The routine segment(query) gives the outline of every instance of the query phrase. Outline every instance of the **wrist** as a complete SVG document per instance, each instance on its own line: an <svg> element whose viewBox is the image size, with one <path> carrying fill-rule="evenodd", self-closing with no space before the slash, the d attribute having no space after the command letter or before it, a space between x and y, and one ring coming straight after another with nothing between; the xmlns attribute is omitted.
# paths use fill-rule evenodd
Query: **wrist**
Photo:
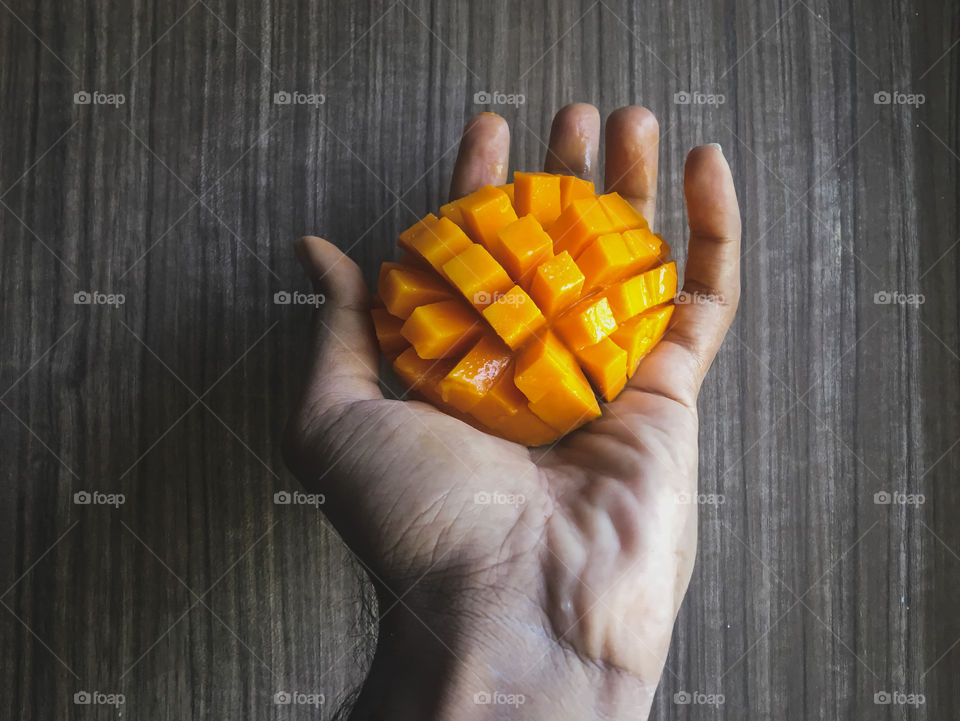
<svg viewBox="0 0 960 721"><path fill-rule="evenodd" d="M504 718L528 721L578 719L647 719L658 679L642 680L620 669L589 661L555 638L537 609L521 607L528 601L511 604L509 614L478 605L466 607L456 605L411 603L406 596L402 604L393 599L381 599L381 613L390 608L381 621L376 653L369 674L350 717L351 721L413 721L481 721Z"/></svg>

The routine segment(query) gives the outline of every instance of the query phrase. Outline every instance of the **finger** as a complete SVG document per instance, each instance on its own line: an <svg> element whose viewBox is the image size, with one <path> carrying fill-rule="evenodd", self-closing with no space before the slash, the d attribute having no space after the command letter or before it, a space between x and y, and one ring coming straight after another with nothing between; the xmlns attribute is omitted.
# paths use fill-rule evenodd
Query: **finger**
<svg viewBox="0 0 960 721"><path fill-rule="evenodd" d="M494 113L484 112L470 119L464 129L452 178L450 192L450 200L455 200L471 193L487 184L498 185L506 183L507 178L510 144L509 126L502 117Z"/></svg>
<svg viewBox="0 0 960 721"><path fill-rule="evenodd" d="M316 315L314 333L307 368L304 391L301 395L301 410L306 411L310 417L354 401L382 398L378 383L378 354L369 311L369 297L359 267L331 243L316 237L305 237L298 240L295 246L296 255L313 283L314 292L324 294L324 301Z"/></svg>
<svg viewBox="0 0 960 721"><path fill-rule="evenodd" d="M694 406L701 383L735 315L740 293L740 251L741 219L731 172L718 145L693 148L686 161L684 184L690 235L683 290L673 315L670 326L662 341L641 364L637 374L631 382L633 387L659 392Z"/></svg>
<svg viewBox="0 0 960 721"><path fill-rule="evenodd" d="M544 165L546 172L559 174L572 175L588 180L595 181L601 128L599 112L592 104L576 103L565 106L555 115L551 129L549 145Z"/></svg>
<svg viewBox="0 0 960 721"><path fill-rule="evenodd" d="M659 137L659 125L652 112L641 106L627 106L614 111L607 119L605 131L605 192L616 192L628 200L644 217L652 228L654 223L658 167Z"/></svg>

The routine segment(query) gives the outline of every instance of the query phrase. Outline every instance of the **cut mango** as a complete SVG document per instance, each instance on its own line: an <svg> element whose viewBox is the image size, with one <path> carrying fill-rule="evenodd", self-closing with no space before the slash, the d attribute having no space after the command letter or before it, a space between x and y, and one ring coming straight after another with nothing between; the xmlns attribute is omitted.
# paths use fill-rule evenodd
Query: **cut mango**
<svg viewBox="0 0 960 721"><path fill-rule="evenodd" d="M529 295L518 286L514 286L511 290L483 309L482 314L493 329L510 348L515 350L522 345L545 324L546 320Z"/></svg>
<svg viewBox="0 0 960 721"><path fill-rule="evenodd" d="M577 358L589 379L598 390L605 400L610 401L618 395L627 383L628 357L628 352L616 344L612 339L608 337L593 345L585 347L575 352Z"/></svg>
<svg viewBox="0 0 960 721"><path fill-rule="evenodd" d="M470 303L480 311L512 287L513 281L507 273L496 261L484 247L472 242L470 246L442 266L442 272Z"/></svg>
<svg viewBox="0 0 960 721"><path fill-rule="evenodd" d="M424 271L394 263L395 267L389 268L382 276L379 293L388 311L398 318L406 319L415 308L442 300L450 299L455 297L450 288L442 279Z"/></svg>
<svg viewBox="0 0 960 721"><path fill-rule="evenodd" d="M517 172L511 185L484 187L470 195L447 204L404 231L399 244L408 252L399 263L383 263L378 284L378 305L371 311L378 342L405 386L445 412L503 438L527 445L548 444L601 414L598 398L614 400L667 329L678 278L666 241L651 232L643 216L615 192L597 197L592 183L572 177Z"/></svg>
<svg viewBox="0 0 960 721"><path fill-rule="evenodd" d="M627 352L627 374L632 377L636 371L642 359L661 339L667 328L675 306L671 304L641 314L619 325L608 339Z"/></svg>
<svg viewBox="0 0 960 721"><path fill-rule="evenodd" d="M496 250L499 230L518 219L509 196L504 191L493 186L487 185L462 199L458 203L462 212L466 230L474 240L492 251Z"/></svg>
<svg viewBox="0 0 960 721"><path fill-rule="evenodd" d="M557 218L560 214L562 209L561 205L560 176L544 173L526 173L516 172L514 178L514 203L518 217L531 215L544 227L549 227Z"/></svg>
<svg viewBox="0 0 960 721"><path fill-rule="evenodd" d="M447 218L440 218L437 222L431 225L409 239L408 244L412 253L424 260L437 271L441 272L444 264L456 255L463 251L472 244L470 238L464 233L460 227Z"/></svg>
<svg viewBox="0 0 960 721"><path fill-rule="evenodd" d="M533 271L553 255L553 240L543 229L541 224L532 215L526 215L502 229L499 233L498 254L497 258L512 278L516 279L521 286L528 289Z"/></svg>
<svg viewBox="0 0 960 721"><path fill-rule="evenodd" d="M446 358L456 355L467 347L481 334L483 329L482 322L476 315L471 308L459 300L447 300L417 307L406 320L401 329L401 333L405 339L411 343L419 356L424 359Z"/></svg>
<svg viewBox="0 0 960 721"><path fill-rule="evenodd" d="M576 259L582 250L592 241L601 235L615 231L615 223L608 217L598 198L590 197L572 201L550 227L548 232L553 239L555 253L567 251Z"/></svg>
<svg viewBox="0 0 960 721"><path fill-rule="evenodd" d="M572 176L560 176L561 209L564 209L573 201L583 198L591 198L595 197L595 187L593 182L585 180Z"/></svg>
<svg viewBox="0 0 960 721"><path fill-rule="evenodd" d="M372 308L371 313L377 339L382 352L389 357L398 353L409 345L408 341L401 335L402 319L391 314L384 308Z"/></svg>

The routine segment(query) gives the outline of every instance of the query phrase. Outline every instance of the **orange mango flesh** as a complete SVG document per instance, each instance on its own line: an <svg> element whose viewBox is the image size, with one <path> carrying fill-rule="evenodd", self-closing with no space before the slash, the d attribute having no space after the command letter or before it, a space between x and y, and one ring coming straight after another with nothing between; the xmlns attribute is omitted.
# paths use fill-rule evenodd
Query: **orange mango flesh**
<svg viewBox="0 0 960 721"><path fill-rule="evenodd" d="M670 248L630 203L615 193L597 196L592 183L575 178L538 173L515 173L513 184L485 187L426 216L402 233L399 243L408 253L399 263L383 263L378 296L383 305L371 311L378 342L405 387L451 415L508 440L532 446L550 443L602 413L596 395L612 402L669 327L677 285L676 265L668 260Z"/></svg>

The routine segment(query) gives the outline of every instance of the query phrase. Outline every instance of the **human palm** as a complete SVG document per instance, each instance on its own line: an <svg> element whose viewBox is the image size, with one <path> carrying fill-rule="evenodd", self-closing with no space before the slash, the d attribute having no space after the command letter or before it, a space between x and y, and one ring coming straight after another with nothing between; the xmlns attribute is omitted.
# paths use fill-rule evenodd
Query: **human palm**
<svg viewBox="0 0 960 721"><path fill-rule="evenodd" d="M318 319L307 383L288 428L288 459L305 485L325 491L327 513L352 549L377 579L382 611L398 607L424 625L452 655L473 653L455 629L464 628L483 647L537 649L521 668L534 667L541 651L638 678L652 694L661 673L677 611L688 584L696 551L696 503L682 502L697 492L697 394L704 375L732 319L739 294L739 213L729 168L718 149L702 145L688 156L684 182L691 233L684 289L688 303L678 305L670 329L617 399L603 406L603 415L549 447L531 449L484 433L421 402L385 399L377 383L377 351L368 314L368 296L358 268L330 243L313 237L299 240L296 253L328 302ZM658 144L658 124L648 111L635 107L613 112L606 125L606 189L624 195L653 223ZM483 113L466 126L450 194L458 198L487 183L505 183L510 133L501 117ZM564 107L555 119L545 169L594 179L601 120L592 105Z"/></svg>

